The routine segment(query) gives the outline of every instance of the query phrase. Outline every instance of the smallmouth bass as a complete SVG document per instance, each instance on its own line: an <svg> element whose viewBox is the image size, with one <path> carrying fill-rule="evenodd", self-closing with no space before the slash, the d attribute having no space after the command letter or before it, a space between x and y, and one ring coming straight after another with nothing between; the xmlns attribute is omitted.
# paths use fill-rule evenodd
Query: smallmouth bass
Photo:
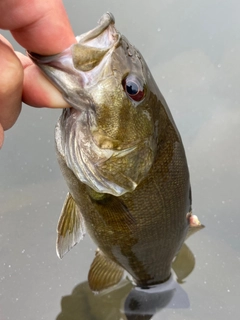
<svg viewBox="0 0 240 320"><path fill-rule="evenodd" d="M28 53L30 57L62 93L65 100L72 106L64 110L56 126L55 134L57 157L69 190L58 224L57 253L60 258L82 239L86 230L98 246L95 258L91 266L88 277L90 288L94 291L100 291L118 283L121 279L125 270L132 276L136 285L145 288L164 282L170 277L172 261L180 249L190 228L198 229L203 226L191 212L191 190L187 162L182 141L168 107L153 78L140 52L122 35L116 30L113 14L107 13L100 19L98 27L76 38L78 42L59 54L52 56L41 56L34 53Z"/></svg>

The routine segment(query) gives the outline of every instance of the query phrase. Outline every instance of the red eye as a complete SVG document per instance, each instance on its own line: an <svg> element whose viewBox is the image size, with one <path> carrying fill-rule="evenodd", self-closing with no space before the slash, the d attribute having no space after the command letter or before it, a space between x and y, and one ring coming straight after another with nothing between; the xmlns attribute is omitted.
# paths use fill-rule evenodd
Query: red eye
<svg viewBox="0 0 240 320"><path fill-rule="evenodd" d="M125 91L129 97L135 101L139 102L140 101L144 98L144 90L143 86L140 82L135 76L131 75L124 79L123 82L123 86Z"/></svg>

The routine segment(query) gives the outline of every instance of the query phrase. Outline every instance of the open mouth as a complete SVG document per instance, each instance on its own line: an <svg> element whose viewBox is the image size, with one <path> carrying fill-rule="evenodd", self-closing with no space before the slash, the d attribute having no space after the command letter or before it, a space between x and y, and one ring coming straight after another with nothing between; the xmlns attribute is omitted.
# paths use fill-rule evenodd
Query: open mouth
<svg viewBox="0 0 240 320"><path fill-rule="evenodd" d="M44 56L31 52L27 52L32 61L40 68L53 84L59 89L62 94L64 99L74 108L80 110L86 110L89 106L91 99L86 89L85 89L88 84L94 81L95 75L99 73L99 69L104 63L108 59L108 55L112 53L119 44L121 39L120 33L115 29L114 22L114 18L111 13L106 13L101 18L97 27L90 31L76 38L78 42L74 44L62 52L58 54L50 56Z"/></svg>

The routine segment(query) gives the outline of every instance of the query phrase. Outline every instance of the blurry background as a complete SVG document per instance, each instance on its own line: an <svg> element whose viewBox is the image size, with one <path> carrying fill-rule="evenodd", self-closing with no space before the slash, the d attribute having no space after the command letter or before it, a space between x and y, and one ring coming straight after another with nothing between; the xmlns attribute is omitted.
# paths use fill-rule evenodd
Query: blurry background
<svg viewBox="0 0 240 320"><path fill-rule="evenodd" d="M240 37L239 0L222 1L218 0L153 0L140 2L135 0L129 1L85 1L69 0L64 2L76 36L93 28L102 14L110 10L115 16L117 28L139 49L145 58L161 90L167 101L183 139L189 163L193 193L193 208L206 228L188 240L188 245L196 257L196 268L181 287L188 297L191 306L171 306L158 312L152 319L239 319L240 251L239 227L240 223L239 207L240 149ZM0 320L31 319L56 319L62 310L60 304L62 296L71 295L73 288L86 280L89 267L94 256L95 246L88 236L61 261L57 257L55 251L56 225L67 190L56 161L54 146L54 126L61 112L55 110L35 109L23 105L23 110L15 126L6 133L5 143L0 153ZM17 50L25 51L18 46L7 32L2 32L13 44ZM71 316L71 312L61 319L79 319ZM89 319L101 319L96 316Z"/></svg>

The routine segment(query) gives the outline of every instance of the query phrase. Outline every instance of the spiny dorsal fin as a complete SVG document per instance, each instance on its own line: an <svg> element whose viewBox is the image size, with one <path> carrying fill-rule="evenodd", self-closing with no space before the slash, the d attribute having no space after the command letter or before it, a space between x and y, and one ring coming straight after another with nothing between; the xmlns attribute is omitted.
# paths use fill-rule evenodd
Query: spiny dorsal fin
<svg viewBox="0 0 240 320"><path fill-rule="evenodd" d="M102 290L106 289L118 283L121 279L123 275L123 269L113 261L108 258L98 249L96 253L95 257L91 265L88 276L88 280L91 290L98 292Z"/></svg>
<svg viewBox="0 0 240 320"><path fill-rule="evenodd" d="M74 246L82 239L85 234L85 225L80 211L70 193L68 193L64 204L62 210L61 215L59 219L57 230L58 235L57 238L56 249L58 257L61 258Z"/></svg>

